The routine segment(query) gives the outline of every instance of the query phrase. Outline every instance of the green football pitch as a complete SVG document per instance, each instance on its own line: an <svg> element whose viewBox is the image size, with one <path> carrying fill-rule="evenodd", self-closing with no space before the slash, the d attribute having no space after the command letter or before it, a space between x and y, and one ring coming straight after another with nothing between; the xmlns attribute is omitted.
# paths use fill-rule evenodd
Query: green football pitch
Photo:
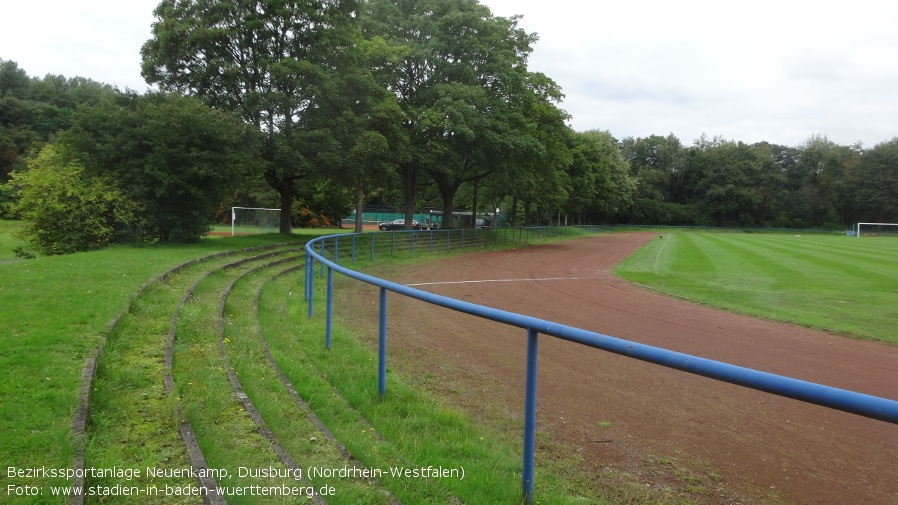
<svg viewBox="0 0 898 505"><path fill-rule="evenodd" d="M784 321L861 338L898 343L898 237L867 237L855 238L833 235L674 232L661 235L618 266L616 275L659 291L715 307L774 320Z"/></svg>

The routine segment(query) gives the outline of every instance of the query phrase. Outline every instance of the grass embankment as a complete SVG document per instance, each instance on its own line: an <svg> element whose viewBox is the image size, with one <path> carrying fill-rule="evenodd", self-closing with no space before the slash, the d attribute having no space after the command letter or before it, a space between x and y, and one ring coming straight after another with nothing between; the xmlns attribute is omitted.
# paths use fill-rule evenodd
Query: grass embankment
<svg viewBox="0 0 898 505"><path fill-rule="evenodd" d="M70 436L70 426L85 358L96 348L110 321L125 308L131 295L147 280L184 261L217 252L284 241L283 237L270 235L223 240L204 240L195 245L155 247L116 247L94 252L34 259L0 265L0 305L3 315L0 319L0 369L3 373L0 389L0 442L7 467L71 469L74 443ZM49 484L62 485L69 483L64 479L41 478L11 479L4 471L0 476L4 497L9 484L20 484L46 488ZM47 503L49 498L37 499L33 497L22 502Z"/></svg>
<svg viewBox="0 0 898 505"><path fill-rule="evenodd" d="M715 307L774 320L790 322L809 327L867 339L898 343L898 258L898 239L883 237L850 238L839 235L812 235L676 232L663 234L622 263L615 271L617 275L663 292Z"/></svg>
<svg viewBox="0 0 898 505"><path fill-rule="evenodd" d="M198 263L149 288L138 297L110 336L98 363L87 434L86 467L104 469L184 468L188 460L177 433L180 418L191 421L210 468L226 468L235 476L239 467L283 468L284 462L239 404L225 372L230 365L263 417L265 425L300 468L338 468L348 465L335 447L316 434L319 427L275 378L273 365L265 360L249 299L277 269L261 262L222 271L229 258ZM519 441L505 439L403 382L402 378L391 374L388 398L380 399L374 387L374 356L351 335L337 327L335 337L341 344L340 354L321 350L322 316L308 323L297 274L270 283L276 294L263 296L262 325L287 375L342 444L380 474L380 483L337 477L312 479L317 490L326 484L335 487L329 503L389 503L391 493L407 503L478 503L513 502L519 499ZM3 370L0 445L5 448L5 464L19 468L71 468L74 447L69 428L85 357L97 346L109 323L145 281L183 261L221 251L283 240L280 236L211 240L191 247L115 248L99 252L31 260L4 265L0 282L0 304L7 308L0 337L0 366ZM42 496L5 496L14 503L63 503L65 499L49 497L49 485L66 486L67 479L10 477L4 471L2 485L39 487ZM144 477L87 478L88 486L196 486L192 478L149 479ZM177 313L174 367L175 395L164 395L161 376L164 338ZM435 466L465 471L465 480L393 477L389 468L417 468ZM541 474L536 488L560 503L580 503L575 493L561 493L557 478ZM197 497L144 497L104 497L101 502L194 503ZM229 486L297 484L288 480L251 478L219 481ZM218 318L218 302L235 277L256 268L234 285L222 324ZM196 290L180 310L176 306L197 280ZM259 503L259 496L228 499L234 503ZM217 352L219 338L227 353ZM324 287L320 281L316 287L319 298ZM272 499L275 503L296 501Z"/></svg>

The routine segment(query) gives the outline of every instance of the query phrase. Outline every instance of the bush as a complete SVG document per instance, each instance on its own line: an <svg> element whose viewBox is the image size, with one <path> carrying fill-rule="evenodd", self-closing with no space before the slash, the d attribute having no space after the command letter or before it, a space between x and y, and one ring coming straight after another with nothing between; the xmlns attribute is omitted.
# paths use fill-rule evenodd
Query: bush
<svg viewBox="0 0 898 505"><path fill-rule="evenodd" d="M24 222L17 235L28 243L41 254L52 255L97 249L109 244L133 240L139 228L139 205L125 197L121 191L108 181L98 178L85 178L83 167L75 161L66 158L56 145L47 145L28 165L28 169L20 173L14 172L8 185L18 191L19 201L11 206Z"/></svg>
<svg viewBox="0 0 898 505"><path fill-rule="evenodd" d="M293 205L292 221L292 225L301 228L318 228L322 227L329 228L332 226L327 217L323 214L317 213L302 205L295 201Z"/></svg>
<svg viewBox="0 0 898 505"><path fill-rule="evenodd" d="M239 117L209 108L196 99L172 94L150 93L144 96L124 95L113 101L106 101L92 107L80 108L73 118L73 128L59 135L60 143L83 160L86 174L93 177L102 177L114 182L129 198L142 204L144 224L143 235L146 240L166 242L196 242L210 231L215 212L222 200L244 184L245 177L257 168L258 133L240 121Z"/></svg>
<svg viewBox="0 0 898 505"><path fill-rule="evenodd" d="M28 259L32 259L37 258L35 254L29 250L26 249L22 246L18 246L13 249L14 253L17 258Z"/></svg>

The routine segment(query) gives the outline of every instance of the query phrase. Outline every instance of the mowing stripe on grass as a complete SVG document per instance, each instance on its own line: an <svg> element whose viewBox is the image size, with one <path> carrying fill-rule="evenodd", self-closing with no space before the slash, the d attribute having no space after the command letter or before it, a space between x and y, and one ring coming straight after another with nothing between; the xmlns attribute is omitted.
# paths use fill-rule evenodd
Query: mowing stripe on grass
<svg viewBox="0 0 898 505"><path fill-rule="evenodd" d="M833 235L810 235L677 232L669 237L677 246L663 252L670 259L662 258L661 263L669 262L669 268L657 273L652 266L658 263L659 249L653 242L623 262L614 270L618 275L656 289L720 308L870 339L898 342L898 277L898 239L865 240Z"/></svg>
<svg viewBox="0 0 898 505"><path fill-rule="evenodd" d="M674 264L679 272L688 273L695 273L704 271L704 265L712 263L712 257L718 257L717 255L709 253L702 247L699 247L693 237L689 236L671 235L667 235L667 243L675 244L672 248L672 254L666 256L664 246L657 251L653 265L653 269L656 273L660 273L658 269L659 265L669 267Z"/></svg>

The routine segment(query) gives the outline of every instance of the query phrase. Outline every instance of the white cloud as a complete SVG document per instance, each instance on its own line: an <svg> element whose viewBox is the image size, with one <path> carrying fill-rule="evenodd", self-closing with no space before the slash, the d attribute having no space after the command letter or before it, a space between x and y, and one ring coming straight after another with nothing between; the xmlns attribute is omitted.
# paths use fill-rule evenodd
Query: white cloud
<svg viewBox="0 0 898 505"><path fill-rule="evenodd" d="M546 73L560 84L567 95L562 107L573 115L572 125L579 130L605 128L618 137L673 133L688 144L702 133L750 142L763 140L797 146L813 134L823 133L836 142L850 144L860 140L867 146L898 136L898 104L891 98L898 83L898 34L893 27L898 5L866 0L838 4L792 0L733 3L686 0L679 2L640 0L584 3L571 0L483 0L497 15L523 14L520 26L541 36L530 59L532 69Z"/></svg>
<svg viewBox="0 0 898 505"><path fill-rule="evenodd" d="M87 0L79 2L62 0L11 2L5 6L3 15L0 19L0 59L16 61L30 76L42 76L48 74L59 74L69 77L80 76L115 85L123 89L127 87L142 92L148 87L140 75L140 47L151 36L152 12L159 0Z"/></svg>

